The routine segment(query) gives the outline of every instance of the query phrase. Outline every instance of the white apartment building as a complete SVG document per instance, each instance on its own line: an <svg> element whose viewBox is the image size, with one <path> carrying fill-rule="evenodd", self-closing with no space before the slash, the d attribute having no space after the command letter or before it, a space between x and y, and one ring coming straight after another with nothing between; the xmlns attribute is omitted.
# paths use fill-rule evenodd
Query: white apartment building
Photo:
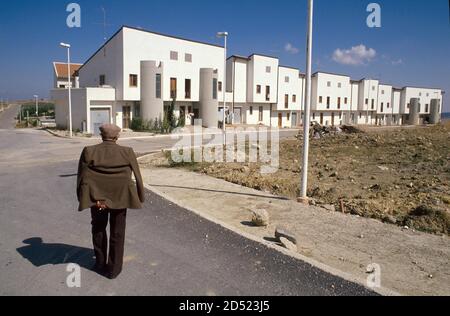
<svg viewBox="0 0 450 316"><path fill-rule="evenodd" d="M223 102L222 94L224 71L224 48L216 45L184 39L124 26L89 59L78 71L80 88L74 89L72 98L73 110L73 128L90 133L98 133L97 127L106 122L114 123L124 129L129 129L134 116L148 120L163 119L164 107L176 100L175 112L178 117L184 114L188 125L196 118L202 118L206 127L217 127L219 102ZM51 95L56 104L57 126L67 127L67 91L62 89L53 89ZM110 98L113 89L114 98ZM81 112L81 116L74 113Z"/></svg>
<svg viewBox="0 0 450 316"><path fill-rule="evenodd" d="M139 117L146 120L162 120L165 107L175 100L175 113L177 117L184 117L187 125L191 125L196 118L202 119L204 127L217 127L226 101L225 109L229 114L228 123L236 124L276 126L284 128L299 126L302 122L305 94L305 76L297 69L280 65L277 57L254 54L248 57L233 55L228 58L224 70L224 48L220 46L124 26L77 70L72 97L74 129L91 133L98 133L98 127L107 122L114 123L124 129L130 128L133 118ZM382 83L378 80L366 79L355 81L346 75L318 72L312 77L312 120L324 125L363 124L392 125L406 122L409 115L409 104L412 98L419 98L419 115L423 122L441 113L444 92L438 89L407 87L400 89ZM66 87L57 83L51 93L56 106L57 125L64 128L68 125L68 103ZM55 64L55 78L59 78L58 69ZM226 89L226 100L223 100L223 89ZM227 75L226 85L224 81L225 70Z"/></svg>
<svg viewBox="0 0 450 316"><path fill-rule="evenodd" d="M320 72L318 72L312 75L312 99L311 104L312 120L317 122L322 125L341 125L348 120L348 116L350 111L351 99L351 94L352 90L350 77L342 75Z"/></svg>

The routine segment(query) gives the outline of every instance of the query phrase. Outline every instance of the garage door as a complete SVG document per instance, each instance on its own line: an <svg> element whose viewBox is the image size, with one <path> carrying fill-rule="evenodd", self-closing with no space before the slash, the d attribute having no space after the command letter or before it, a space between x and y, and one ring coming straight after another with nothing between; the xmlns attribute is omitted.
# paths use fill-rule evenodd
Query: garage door
<svg viewBox="0 0 450 316"><path fill-rule="evenodd" d="M100 131L99 128L104 124L110 123L111 119L110 120L111 116L110 109L97 109L93 108L95 109L91 109L91 133L95 135L100 135Z"/></svg>

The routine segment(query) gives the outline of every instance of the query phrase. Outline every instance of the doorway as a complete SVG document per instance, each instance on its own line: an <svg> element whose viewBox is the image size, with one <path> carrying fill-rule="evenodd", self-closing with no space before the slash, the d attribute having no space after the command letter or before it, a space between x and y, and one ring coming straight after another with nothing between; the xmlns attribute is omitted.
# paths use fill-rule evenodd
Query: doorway
<svg viewBox="0 0 450 316"><path fill-rule="evenodd" d="M282 121L283 115L282 113L278 113L278 127L281 128L282 128Z"/></svg>
<svg viewBox="0 0 450 316"><path fill-rule="evenodd" d="M291 122L291 127L297 127L298 124L297 113L292 113Z"/></svg>
<svg viewBox="0 0 450 316"><path fill-rule="evenodd" d="M131 123L131 107L129 106L124 106L123 109L123 119L122 128L125 129L130 129Z"/></svg>
<svg viewBox="0 0 450 316"><path fill-rule="evenodd" d="M184 125L188 125L186 123L186 107L182 106L180 108L180 113L179 120L180 122L184 122Z"/></svg>

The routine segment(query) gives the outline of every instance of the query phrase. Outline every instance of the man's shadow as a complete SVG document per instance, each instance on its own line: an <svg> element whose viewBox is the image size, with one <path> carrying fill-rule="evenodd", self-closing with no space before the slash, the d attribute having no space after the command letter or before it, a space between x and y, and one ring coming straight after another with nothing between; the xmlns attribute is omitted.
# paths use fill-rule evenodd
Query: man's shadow
<svg viewBox="0 0 450 316"><path fill-rule="evenodd" d="M27 246L16 249L24 258L28 260L36 267L40 267L48 265L76 264L85 269L93 271L94 263L95 265L94 251L91 249L68 245L62 244L44 244L42 238L35 237L23 241Z"/></svg>

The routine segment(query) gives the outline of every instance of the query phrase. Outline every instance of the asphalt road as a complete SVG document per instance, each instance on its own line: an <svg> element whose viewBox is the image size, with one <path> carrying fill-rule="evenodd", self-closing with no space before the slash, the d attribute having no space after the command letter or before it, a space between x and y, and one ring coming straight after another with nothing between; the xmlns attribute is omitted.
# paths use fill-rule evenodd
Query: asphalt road
<svg viewBox="0 0 450 316"><path fill-rule="evenodd" d="M76 213L77 205L75 191L77 160L83 147L93 141L72 141L53 137L42 131L11 129L14 108L0 116L0 295L199 295L234 295L255 296L278 295L369 295L374 294L360 286L330 275L316 268L242 237L185 210L148 191L144 210L131 210L128 215L125 266L122 274L117 280L111 281L89 270L94 262L90 238L90 213ZM167 147L171 141L158 139L126 143L138 151L147 152ZM69 288L65 283L69 274L66 270L68 263L76 263L82 267L81 288Z"/></svg>

